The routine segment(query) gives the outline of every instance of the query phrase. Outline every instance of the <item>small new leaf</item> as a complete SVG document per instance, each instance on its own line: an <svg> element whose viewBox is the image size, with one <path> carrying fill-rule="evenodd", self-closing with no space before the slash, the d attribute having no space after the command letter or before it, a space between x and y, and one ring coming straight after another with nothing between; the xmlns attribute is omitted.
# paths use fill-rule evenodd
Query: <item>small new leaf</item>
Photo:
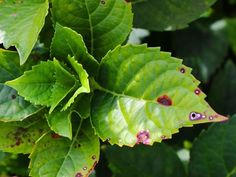
<svg viewBox="0 0 236 177"><path fill-rule="evenodd" d="M68 55L73 56L74 56L77 61L83 65L90 75L94 76L97 74L98 68L98 62L94 59L92 55L89 54L83 40L82 36L75 31L67 27L63 27L57 23L56 25L55 32L51 46L51 53L52 57L64 59L62 60L67 61Z"/></svg>

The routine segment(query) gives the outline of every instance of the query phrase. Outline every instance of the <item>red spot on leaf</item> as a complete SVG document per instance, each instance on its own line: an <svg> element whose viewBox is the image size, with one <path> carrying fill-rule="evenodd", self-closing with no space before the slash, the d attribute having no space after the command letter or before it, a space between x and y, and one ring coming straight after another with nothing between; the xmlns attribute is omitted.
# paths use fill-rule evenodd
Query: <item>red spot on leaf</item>
<svg viewBox="0 0 236 177"><path fill-rule="evenodd" d="M171 106L172 104L172 100L166 95L162 95L164 96L160 96L157 100L157 102L163 105L167 106Z"/></svg>
<svg viewBox="0 0 236 177"><path fill-rule="evenodd" d="M57 139L61 137L61 136L55 133L52 133L51 136L53 139Z"/></svg>
<svg viewBox="0 0 236 177"><path fill-rule="evenodd" d="M201 91L198 87L197 90L196 88L194 92L196 95L200 95Z"/></svg>
<svg viewBox="0 0 236 177"><path fill-rule="evenodd" d="M136 144L141 144L139 143L145 144L149 144L150 142L150 135L149 131L140 131L137 135L137 140Z"/></svg>
<svg viewBox="0 0 236 177"><path fill-rule="evenodd" d="M82 172L81 174L80 172L76 174L75 177L83 177Z"/></svg>

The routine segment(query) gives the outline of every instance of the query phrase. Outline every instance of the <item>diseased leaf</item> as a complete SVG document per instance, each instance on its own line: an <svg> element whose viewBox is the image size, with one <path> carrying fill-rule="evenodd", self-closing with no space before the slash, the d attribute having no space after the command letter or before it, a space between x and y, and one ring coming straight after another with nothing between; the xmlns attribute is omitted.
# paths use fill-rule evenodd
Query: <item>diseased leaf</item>
<svg viewBox="0 0 236 177"><path fill-rule="evenodd" d="M20 68L18 55L16 52L12 52L0 49L0 121L8 122L11 121L17 121L22 120L26 118L40 110L42 108L33 105L26 101L25 101L23 97L19 96L15 90L3 84L5 82L9 80L11 80L21 75L22 72Z"/></svg>
<svg viewBox="0 0 236 177"><path fill-rule="evenodd" d="M82 64L87 71L92 75L96 75L98 68L98 62L94 59L92 55L89 54L83 40L82 36L71 29L66 27L62 27L61 25L57 24L56 23L55 35L54 33L53 41L51 45L51 55L54 57L64 59L62 60L67 61L68 55L73 56L74 56L77 61Z"/></svg>
<svg viewBox="0 0 236 177"><path fill-rule="evenodd" d="M5 48L9 48L11 46L15 46L19 54L20 58L20 64L24 64L27 59L37 40L39 33L43 27L45 18L48 12L48 0L21 0L23 1L15 0L11 1L0 1L0 43L3 43Z"/></svg>
<svg viewBox="0 0 236 177"><path fill-rule="evenodd" d="M132 148L124 147L121 148L113 146L114 147L107 147L105 152L108 159L110 169L111 169L115 177L135 177L139 176L158 177L184 177L186 176L183 164L182 163L172 148L162 143L163 144L157 144L152 147L148 147L140 145Z"/></svg>
<svg viewBox="0 0 236 177"><path fill-rule="evenodd" d="M66 110L74 101L77 96L82 93L88 93L90 92L90 88L89 84L88 75L86 71L86 70L83 69L82 65L77 62L74 57L70 57L69 55L68 59L72 67L76 72L79 77L79 78L81 84L78 88L74 93L72 96L65 105L62 110Z"/></svg>
<svg viewBox="0 0 236 177"><path fill-rule="evenodd" d="M6 122L15 121L21 121L30 116L31 115L35 114L37 112L41 109L41 107L32 105L32 104L26 101L25 101L23 97L19 96L15 90L9 87L2 84L0 84L0 121Z"/></svg>
<svg viewBox="0 0 236 177"><path fill-rule="evenodd" d="M156 31L173 30L179 29L187 27L189 23L197 19L213 5L217 0L193 0L195 1L183 0L179 1L179 0L141 0L138 2L133 4L134 18L134 26L139 28L143 28Z"/></svg>
<svg viewBox="0 0 236 177"><path fill-rule="evenodd" d="M26 154L31 152L35 143L43 134L49 130L45 120L41 118L33 117L31 117L21 122L10 122L6 123L0 122L0 150L4 151L5 152L18 153L22 153Z"/></svg>
<svg viewBox="0 0 236 177"><path fill-rule="evenodd" d="M214 124L206 131L201 134L194 143L191 152L191 158L189 166L189 171L190 177L200 177L198 176L205 177L236 177L236 155L235 151L236 147L236 116L232 116L228 122L222 123Z"/></svg>
<svg viewBox="0 0 236 177"><path fill-rule="evenodd" d="M236 67L235 65L232 61L228 60L222 71L221 69L213 79L212 84L210 88L209 95L209 101L215 109L217 109L220 113L225 114L229 114L234 115L232 114L236 113L235 107L236 103L235 97L236 83Z"/></svg>
<svg viewBox="0 0 236 177"><path fill-rule="evenodd" d="M42 138L37 144L33 152L30 156L31 161L30 164L31 171L30 172L30 176L38 177L45 176L49 177L62 176L68 177L81 176L88 176L93 169L97 163L99 159L99 137L95 136L92 128L89 121L84 121L82 127L80 131L80 126L74 136L72 141L66 138L55 136L51 133Z"/></svg>
<svg viewBox="0 0 236 177"><path fill-rule="evenodd" d="M60 111L59 109L55 109L51 114L47 116L48 123L51 129L52 130L56 133L61 136L68 137L70 139L72 139L72 131L71 118L71 114L72 114L71 110L67 109L66 111Z"/></svg>
<svg viewBox="0 0 236 177"><path fill-rule="evenodd" d="M140 143L152 145L155 142L161 142L162 139L171 138L172 134L177 133L179 128L192 126L194 124L227 120L227 118L217 114L204 100L205 95L198 87L199 82L191 74L191 69L183 65L181 60L171 57L169 53L161 52L159 48L148 48L144 45L138 46L128 45L123 47L118 46L116 49L110 52L102 59L97 80L98 84L97 87L98 91L95 91L92 101L91 116L92 123L98 135L103 141L108 140L112 144L133 146Z"/></svg>
<svg viewBox="0 0 236 177"><path fill-rule="evenodd" d="M184 58L184 63L190 67L194 68L193 74L200 80L205 83L207 83L212 75L219 68L227 54L228 48L227 40L225 39L224 30L215 30L211 28L211 26L204 21L198 21L197 23L193 24L187 29L181 30L175 32L173 38L173 46L177 56L183 58ZM221 22L216 22L219 23ZM184 48L183 46L184 43Z"/></svg>
<svg viewBox="0 0 236 177"><path fill-rule="evenodd" d="M50 114L53 110L60 102L73 88L76 82L75 78L67 71L60 65L58 61L54 59L54 61L41 62L39 65L33 66L33 69L25 72L22 76L14 80L6 82L7 85L17 90L20 95L34 104L38 104L46 106L51 106Z"/></svg>
<svg viewBox="0 0 236 177"><path fill-rule="evenodd" d="M102 1L98 0L94 1L88 0L52 0L52 10L53 18L55 22L59 22L61 25L69 27L76 31L82 35L86 44L88 48L89 53L99 60L105 55L107 51L114 48L119 44L123 43L127 37L131 29L133 16L131 10L131 4L123 0L108 0ZM64 15L69 14L71 15Z"/></svg>

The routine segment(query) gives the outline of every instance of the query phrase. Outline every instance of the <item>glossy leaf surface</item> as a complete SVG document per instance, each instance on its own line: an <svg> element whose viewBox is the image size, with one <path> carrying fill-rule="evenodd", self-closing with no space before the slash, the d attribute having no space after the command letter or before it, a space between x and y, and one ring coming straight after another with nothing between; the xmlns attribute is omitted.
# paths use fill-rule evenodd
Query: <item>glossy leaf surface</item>
<svg viewBox="0 0 236 177"><path fill-rule="evenodd" d="M131 29L133 16L131 10L131 4L126 2L123 0L116 0L102 1L98 0L94 1L88 0L52 0L52 11L53 17L55 22L59 22L61 25L69 27L76 31L82 35L86 44L88 48L89 53L93 55L98 60L104 56L108 50L115 48L118 45L124 42L128 35ZM69 14L71 15L64 15Z"/></svg>
<svg viewBox="0 0 236 177"><path fill-rule="evenodd" d="M4 44L5 48L9 48L11 46L15 46L19 54L20 58L20 64L24 64L27 59L37 40L39 33L43 27L45 18L48 12L48 0L33 0L35 1L29 0L14 0L12 1L0 1L0 43Z"/></svg>
<svg viewBox="0 0 236 177"><path fill-rule="evenodd" d="M127 45L128 46L118 47L114 50L108 53L103 59L100 66L99 74L97 80L98 84L96 88L100 91L95 91L92 102L91 119L96 132L103 141L108 140L112 144L133 146L141 143L150 145L157 141L159 142L167 138L171 138L172 134L177 133L179 128L193 125L194 124L226 120L227 118L217 114L204 100L205 95L198 87L199 82L191 74L191 69L183 65L181 60L171 57L169 53L161 52L159 48L148 48L144 45L139 46Z"/></svg>
<svg viewBox="0 0 236 177"><path fill-rule="evenodd" d="M93 169L97 163L99 159L99 141L98 137L94 135L94 132L90 125L89 121L83 123L82 127L79 131L79 127L71 142L68 138L57 136L56 137L54 133L50 133L44 137L37 143L35 148L33 152L30 156L31 161L30 164L31 171L29 176L39 177L43 176L52 177L59 177L63 176L68 177L73 176L88 176Z"/></svg>

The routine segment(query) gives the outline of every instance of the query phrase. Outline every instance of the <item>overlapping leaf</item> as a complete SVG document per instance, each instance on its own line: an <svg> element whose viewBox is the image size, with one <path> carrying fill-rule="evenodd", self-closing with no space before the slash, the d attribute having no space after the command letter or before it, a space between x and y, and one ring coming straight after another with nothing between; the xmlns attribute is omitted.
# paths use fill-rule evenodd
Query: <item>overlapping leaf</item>
<svg viewBox="0 0 236 177"><path fill-rule="evenodd" d="M46 106L51 106L50 113L60 102L73 88L76 83L75 77L73 76L60 65L58 61L54 59L54 61L41 62L39 65L34 66L32 70L26 72L20 77L14 80L6 82L7 85L17 90L20 95L34 104L38 104Z"/></svg>
<svg viewBox="0 0 236 177"><path fill-rule="evenodd" d="M19 66L19 58L17 53L4 50L0 50L0 120L5 122L8 121L17 121L22 120L35 113L41 109L40 107L37 107L24 100L24 98L18 95L16 91L13 89L3 84L5 82L9 80L11 80L21 75L22 72Z"/></svg>
<svg viewBox="0 0 236 177"><path fill-rule="evenodd" d="M198 139L194 142L193 147L191 151L191 158L189 167L189 171L190 177L224 177L222 176L229 177L236 177L236 155L235 151L236 147L236 116L232 116L228 122L224 123L215 124L211 126L208 130L202 133Z"/></svg>
<svg viewBox="0 0 236 177"><path fill-rule="evenodd" d="M157 144L153 147L149 147L139 146L131 148L125 147L120 148L115 146L111 147L107 147L105 152L109 162L109 166L113 173L113 177L135 177L139 176L158 177L184 177L186 176L184 168L182 163L172 148L162 143L163 144Z"/></svg>
<svg viewBox="0 0 236 177"><path fill-rule="evenodd" d="M61 136L68 137L70 139L72 139L72 130L71 117L72 111L69 109L68 109L65 111L61 111L58 109L57 109L54 111L47 117L48 123L51 129L52 130L57 133L57 134Z"/></svg>
<svg viewBox="0 0 236 177"><path fill-rule="evenodd" d="M48 0L14 0L12 1L0 1L0 43L4 44L5 48L9 48L11 46L15 46L19 53L20 59L20 63L23 64L27 59L37 40L39 33L42 28L44 24L45 16L47 15L48 7Z"/></svg>
<svg viewBox="0 0 236 177"><path fill-rule="evenodd" d="M93 75L92 76L96 75L98 68L98 63L87 51L87 49L84 43L82 36L71 29L66 27L62 27L61 25L57 24L56 27L55 32L51 46L51 55L54 57L64 59L64 61L68 61L67 60L68 55L73 56L74 56L77 61L82 64L89 74Z"/></svg>
<svg viewBox="0 0 236 177"><path fill-rule="evenodd" d="M82 65L77 62L74 57L70 57L69 55L68 59L72 67L75 71L79 77L80 82L81 84L77 89L72 96L64 106L62 110L66 110L74 101L77 96L82 93L88 93L90 92L90 88L89 84L88 75L86 71L87 70L84 70Z"/></svg>
<svg viewBox="0 0 236 177"><path fill-rule="evenodd" d="M35 143L45 132L49 131L49 130L45 119L35 117L31 117L21 122L10 122L6 123L0 122L0 150L2 150L6 152L19 153L30 153L32 150Z"/></svg>
<svg viewBox="0 0 236 177"><path fill-rule="evenodd" d="M201 16L205 12L217 1L215 0L197 0L193 1L185 0L177 1L179 0L141 0L136 2L133 7L134 13L134 26L136 27L159 31L180 29L185 27L191 22L195 20Z"/></svg>
<svg viewBox="0 0 236 177"><path fill-rule="evenodd" d="M118 47L114 50L106 55L102 60L97 80L98 84L96 88L100 91L95 91L92 102L91 119L94 127L97 133L103 141L108 139L111 144L125 145L132 146L139 143L148 144L152 144L157 141L159 142L163 139L170 138L172 134L178 132L178 129L185 126L191 126L198 123L221 121L228 118L216 114L204 100L205 96L198 87L199 82L190 73L190 69L183 65L181 60L171 57L169 53L161 52L159 48L147 48L145 45L139 46L128 45L123 47Z"/></svg>
<svg viewBox="0 0 236 177"><path fill-rule="evenodd" d="M99 59L105 55L107 51L114 48L119 44L123 43L128 35L131 29L133 16L131 10L131 4L123 0L106 0L102 1L98 0L94 1L88 0L52 0L52 12L54 20L64 26L69 27L76 31L82 35L90 53L97 59Z"/></svg>
<svg viewBox="0 0 236 177"><path fill-rule="evenodd" d="M99 159L99 141L98 137L94 135L94 132L88 120L83 123L81 130L79 127L72 141L66 138L55 136L53 134L49 134L44 137L37 143L35 148L33 152L30 156L31 160L30 165L31 170L30 175L36 177L46 176L48 177L63 176L67 177L74 176L88 176L92 171Z"/></svg>

